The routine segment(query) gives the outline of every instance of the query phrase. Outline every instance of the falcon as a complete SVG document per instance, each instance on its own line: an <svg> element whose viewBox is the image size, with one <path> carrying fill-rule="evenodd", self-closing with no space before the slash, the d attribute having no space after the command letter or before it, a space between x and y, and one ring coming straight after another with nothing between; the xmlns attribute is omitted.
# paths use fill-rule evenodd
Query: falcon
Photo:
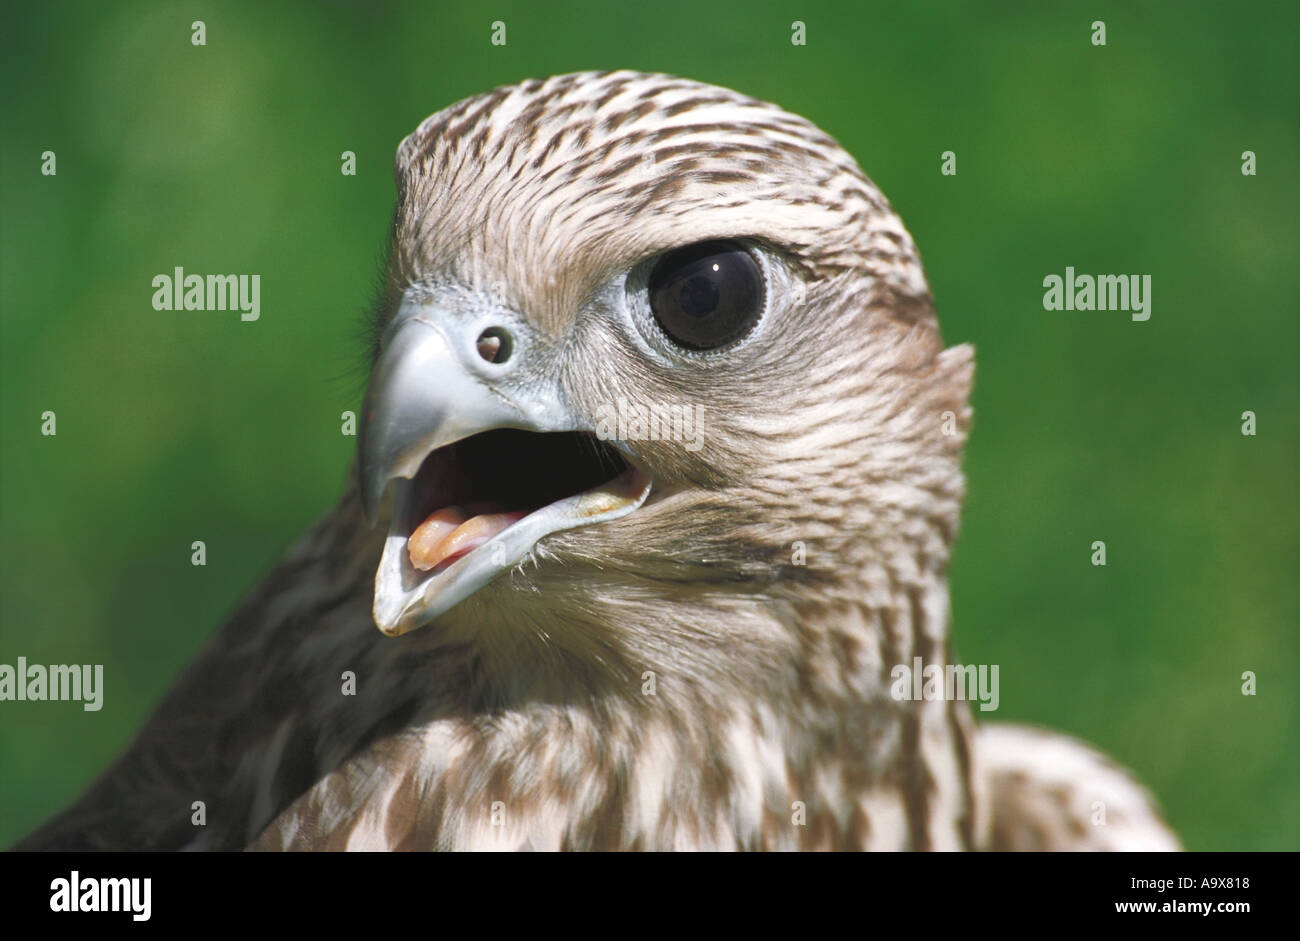
<svg viewBox="0 0 1300 941"><path fill-rule="evenodd" d="M918 251L893 208L836 141L804 119L727 89L664 75L618 71L535 79L470 98L428 117L396 150L397 203L353 473L338 506L299 540L188 668L124 755L70 808L25 840L19 848L346 850L1174 849L1178 844L1143 787L1091 748L1046 731L973 722L968 701L948 697L900 700L889 693L895 665L951 663L947 569L964 492L960 460L971 417L972 349L944 346Z"/></svg>

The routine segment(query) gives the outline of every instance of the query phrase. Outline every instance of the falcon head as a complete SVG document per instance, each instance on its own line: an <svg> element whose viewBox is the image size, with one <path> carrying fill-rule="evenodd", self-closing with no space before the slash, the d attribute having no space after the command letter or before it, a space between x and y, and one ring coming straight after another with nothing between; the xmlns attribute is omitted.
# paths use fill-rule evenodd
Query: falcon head
<svg viewBox="0 0 1300 941"><path fill-rule="evenodd" d="M432 115L401 143L395 160L398 195L386 291L378 311L376 353L359 436L359 490L366 515L388 526L375 583L374 620L386 635L423 631L515 657L532 650L606 668L673 667L701 676L723 668L737 684L759 682L798 653L809 604L834 614L840 602L888 602L898 585L921 585L943 575L962 492L959 458L968 418L969 348L944 350L918 253L896 213L848 154L807 120L726 89L667 76L625 72L573 74L496 89ZM867 639L845 623L844 644Z"/></svg>
<svg viewBox="0 0 1300 941"><path fill-rule="evenodd" d="M178 684L124 758L75 806L24 843L24 848L498 848L1167 848L1177 845L1143 791L1098 755L1069 741L1013 729L976 739L963 698L896 700L888 693L891 665L947 659L947 564L963 490L959 461L969 419L970 348L944 349L917 251L894 211L846 152L805 120L731 91L657 74L580 73L498 89L434 114L400 144L395 165L399 196L360 435L357 485L262 584ZM187 808L194 794L212 795L214 824L196 841L188 818L158 808ZM389 642L368 630L364 586L378 557L372 615ZM1116 815L1100 834L1082 810L1101 798ZM366 678L358 695L341 696L331 680L342 669ZM357 504L386 537L360 525Z"/></svg>

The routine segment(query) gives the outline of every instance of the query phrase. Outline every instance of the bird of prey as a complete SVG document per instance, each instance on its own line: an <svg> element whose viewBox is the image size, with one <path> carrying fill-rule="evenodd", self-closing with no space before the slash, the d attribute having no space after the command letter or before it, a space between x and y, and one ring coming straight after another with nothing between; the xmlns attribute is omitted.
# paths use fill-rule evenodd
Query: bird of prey
<svg viewBox="0 0 1300 941"><path fill-rule="evenodd" d="M804 118L729 90L665 75L618 71L535 79L467 99L427 118L396 150L397 207L353 474L338 506L304 536L240 607L168 694L123 757L69 809L26 839L20 848L328 849L1101 849L1178 847L1143 788L1092 749L1048 732L973 723L968 701L898 698L889 690L896 665L950 663L947 569L965 487L959 461L970 420L971 348L944 347L920 256L897 214L844 149Z"/></svg>

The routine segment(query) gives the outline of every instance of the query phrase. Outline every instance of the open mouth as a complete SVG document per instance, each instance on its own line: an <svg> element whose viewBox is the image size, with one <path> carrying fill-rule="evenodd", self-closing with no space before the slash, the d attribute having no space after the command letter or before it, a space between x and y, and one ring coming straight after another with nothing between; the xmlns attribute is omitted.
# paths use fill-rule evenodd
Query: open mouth
<svg viewBox="0 0 1300 941"><path fill-rule="evenodd" d="M631 465L617 449L587 432L537 432L498 428L468 437L428 454L411 480L396 479L392 523L376 577L375 620L384 633L395 636L419 626L463 600L505 570L523 560L541 537L553 532L617 518L642 506L652 485L648 475Z"/></svg>

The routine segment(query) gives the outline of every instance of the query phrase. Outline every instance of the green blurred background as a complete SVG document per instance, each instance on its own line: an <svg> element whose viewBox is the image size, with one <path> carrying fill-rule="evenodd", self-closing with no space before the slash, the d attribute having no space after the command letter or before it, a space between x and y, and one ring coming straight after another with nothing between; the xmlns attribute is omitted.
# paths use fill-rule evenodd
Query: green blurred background
<svg viewBox="0 0 1300 941"><path fill-rule="evenodd" d="M487 13L471 4L249 2L28 4L7 13L4 55L0 412L0 663L104 663L105 708L89 714L74 703L0 703L0 847L66 804L115 756L180 669L279 553L339 492L355 440L339 434L339 413L358 406L364 375L360 313L370 300L392 205L391 159L396 143L430 112L500 84L579 69L657 69L735 88L804 115L838 138L893 201L921 247L948 341L976 344L975 432L968 453L969 497L953 570L955 636L961 661L1001 664L1001 718L1039 722L1088 738L1141 774L1190 849L1271 849L1300 847L1300 545L1297 537L1298 185L1298 4L1022 3L999 10L947 3L678 2L626 5L495 2ZM1125 313L1043 311L1041 279L1070 265L1086 272L1152 275L1152 319L1134 324ZM179 265L193 273L261 273L261 321L247 325L233 313L153 311L151 279ZM41 437L40 414L57 411L58 437ZM208 566L190 566L192 540L208 543ZM1090 543L1107 542L1108 566L1090 565ZM957 152L957 177L939 174L942 151ZM791 46L791 21L807 23L807 47ZM490 22L507 23L507 46L490 45ZM1242 437L1241 412L1258 414L1258 436ZM191 46L191 21L206 22L207 47ZM44 150L57 152L57 177L39 174ZM342 151L357 153L357 176L340 175ZM1092 46L1090 23L1105 20L1108 45ZM1256 151L1258 176L1240 173L1242 151ZM1244 670L1257 672L1258 696L1240 694Z"/></svg>

